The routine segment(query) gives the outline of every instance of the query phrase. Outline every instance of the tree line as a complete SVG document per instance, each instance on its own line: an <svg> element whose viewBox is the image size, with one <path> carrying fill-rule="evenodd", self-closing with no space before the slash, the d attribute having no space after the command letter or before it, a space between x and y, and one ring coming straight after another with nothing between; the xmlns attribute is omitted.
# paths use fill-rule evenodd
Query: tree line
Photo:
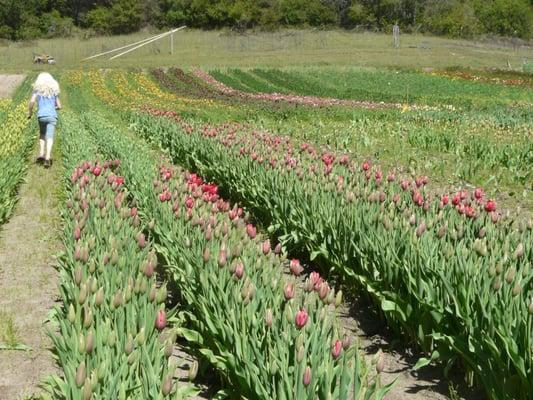
<svg viewBox="0 0 533 400"><path fill-rule="evenodd" d="M42 37L63 37L71 35L81 28L96 34L123 34L133 32L147 26L162 28L184 25L191 27L205 29L229 28L237 30L256 29L272 30L287 27L339 27L347 29L357 28L388 31L394 24L398 24L403 32L419 32L456 37L469 38L482 34L519 37L528 39L533 36L533 0L0 0L0 38L20 40Z"/></svg>

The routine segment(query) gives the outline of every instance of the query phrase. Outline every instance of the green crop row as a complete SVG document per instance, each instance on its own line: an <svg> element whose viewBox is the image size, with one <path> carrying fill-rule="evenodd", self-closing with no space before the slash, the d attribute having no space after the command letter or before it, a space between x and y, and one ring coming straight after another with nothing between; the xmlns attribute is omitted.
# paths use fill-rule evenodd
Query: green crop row
<svg viewBox="0 0 533 400"><path fill-rule="evenodd" d="M192 386L184 385L175 389L173 379L175 366L170 365L168 359L173 351L175 334L164 332L169 316L165 310L166 286L156 287L156 270L157 258L143 232L137 209L129 207L127 193L124 189L124 178L117 174L119 161L112 161L103 163L84 161L97 155L97 148L87 135L79 121L71 113L63 114L62 131L62 144L67 192L63 218L64 225L63 236L64 252L60 258L60 289L63 306L54 308L59 334L51 333L55 353L62 372L61 376L50 376L42 386L53 399L183 399L196 392Z"/></svg>

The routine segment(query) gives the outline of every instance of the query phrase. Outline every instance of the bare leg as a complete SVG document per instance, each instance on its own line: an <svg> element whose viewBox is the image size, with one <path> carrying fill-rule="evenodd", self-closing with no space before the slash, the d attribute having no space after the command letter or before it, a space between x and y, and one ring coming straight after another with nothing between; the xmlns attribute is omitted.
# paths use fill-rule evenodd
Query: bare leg
<svg viewBox="0 0 533 400"><path fill-rule="evenodd" d="M53 139L47 139L46 142L47 146L46 147L46 160L50 160L51 156L51 154L53 143Z"/></svg>
<svg viewBox="0 0 533 400"><path fill-rule="evenodd" d="M39 156L40 158L44 158L45 156L45 141L44 139L40 139L39 141L40 149Z"/></svg>

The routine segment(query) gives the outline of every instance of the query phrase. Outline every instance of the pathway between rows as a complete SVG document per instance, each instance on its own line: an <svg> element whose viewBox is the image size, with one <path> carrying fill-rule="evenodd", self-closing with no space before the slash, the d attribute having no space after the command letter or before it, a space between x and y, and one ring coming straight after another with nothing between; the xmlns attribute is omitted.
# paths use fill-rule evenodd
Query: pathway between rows
<svg viewBox="0 0 533 400"><path fill-rule="evenodd" d="M50 349L52 344L46 333L50 326L44 322L58 297L58 274L54 267L55 257L61 246L59 238L60 219L58 209L58 190L61 184L59 164L47 170L32 163L29 167L26 180L20 187L20 198L14 214L8 222L0 228L0 400L15 400L27 398L39 391L38 385L44 377L57 371ZM28 346L31 350L5 350L5 345L12 346L21 345Z"/></svg>

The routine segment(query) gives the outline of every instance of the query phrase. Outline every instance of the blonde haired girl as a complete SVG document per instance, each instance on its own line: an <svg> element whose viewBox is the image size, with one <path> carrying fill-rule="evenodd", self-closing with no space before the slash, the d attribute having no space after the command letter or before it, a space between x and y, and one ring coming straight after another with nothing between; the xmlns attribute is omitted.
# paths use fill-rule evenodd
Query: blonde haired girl
<svg viewBox="0 0 533 400"><path fill-rule="evenodd" d="M44 72L39 74L33 86L33 92L29 104L28 120L31 118L35 104L37 103L38 109L37 114L40 132L40 152L36 162L39 163L44 163L45 168L51 167L51 154L53 143L54 135L58 117L57 110L61 109L61 104L58 96L60 91L58 82L48 73Z"/></svg>

